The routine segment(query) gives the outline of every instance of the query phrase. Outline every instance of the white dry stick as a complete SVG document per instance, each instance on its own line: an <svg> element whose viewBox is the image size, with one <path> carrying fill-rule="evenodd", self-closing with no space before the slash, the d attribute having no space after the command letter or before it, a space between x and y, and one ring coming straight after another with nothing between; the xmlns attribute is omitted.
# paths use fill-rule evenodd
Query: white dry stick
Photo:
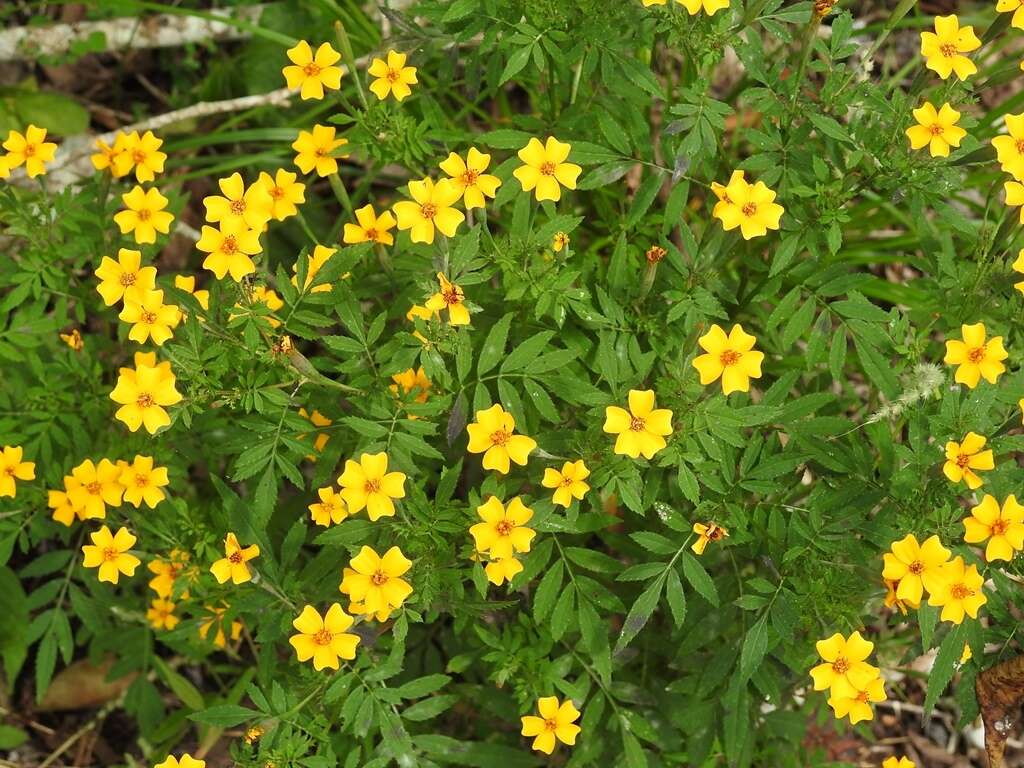
<svg viewBox="0 0 1024 768"><path fill-rule="evenodd" d="M105 39L104 50L136 49L173 47L210 40L230 40L248 37L248 33L229 23L184 15L160 14L146 17L123 17L99 21L86 21L41 27L35 26L16 27L0 31L0 61L35 58L45 55L60 55L68 52L73 43L86 40L99 32ZM258 21L265 5L260 4L232 9L211 9L210 13L254 23Z"/></svg>

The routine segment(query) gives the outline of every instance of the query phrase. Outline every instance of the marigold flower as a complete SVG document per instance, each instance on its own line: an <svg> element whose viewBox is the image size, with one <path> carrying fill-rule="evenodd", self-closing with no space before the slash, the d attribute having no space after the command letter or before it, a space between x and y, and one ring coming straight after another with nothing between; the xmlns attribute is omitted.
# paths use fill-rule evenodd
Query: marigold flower
<svg viewBox="0 0 1024 768"><path fill-rule="evenodd" d="M469 530L474 539L477 551L488 553L493 559L500 560L511 558L514 552L524 553L530 551L531 542L536 535L535 531L524 526L533 517L533 511L524 505L519 496L514 497L506 506L496 497L491 495L484 504L477 507L477 512L482 522L472 525Z"/></svg>
<svg viewBox="0 0 1024 768"><path fill-rule="evenodd" d="M0 451L0 497L16 497L16 480L35 480L35 462L23 461L23 448L19 446L4 446Z"/></svg>
<svg viewBox="0 0 1024 768"><path fill-rule="evenodd" d="M1008 131L1008 135L997 135L990 141L997 153L997 159L1002 170L1010 174L1017 180L1024 178L1024 113L1015 115L1010 113L1004 116L1006 126Z"/></svg>
<svg viewBox="0 0 1024 768"><path fill-rule="evenodd" d="M169 202L156 188L144 189L140 186L136 186L121 197L127 209L118 212L113 217L122 234L132 233L136 243L143 244L155 243L157 232L168 234L174 217L170 212L164 210Z"/></svg>
<svg viewBox="0 0 1024 768"><path fill-rule="evenodd" d="M57 147L55 143L45 141L47 134L47 130L30 124L26 129L24 134L14 130L10 130L7 138L2 145L7 152L4 160L8 172L24 164L28 177L33 178L46 173L45 163L53 161Z"/></svg>
<svg viewBox="0 0 1024 768"><path fill-rule="evenodd" d="M98 151L89 158L97 171L109 170L114 177L120 177L116 170L114 160L124 149L125 134L119 130L115 135L113 143L109 145L101 138L97 138L94 145Z"/></svg>
<svg viewBox="0 0 1024 768"><path fill-rule="evenodd" d="M409 193L413 200L400 201L393 206L399 230L410 230L410 237L414 243L434 243L435 229L448 237L452 237L465 218L464 214L452 207L461 197L461 190L449 179L441 179L435 183L429 177L418 181L410 181L408 185Z"/></svg>
<svg viewBox="0 0 1024 768"><path fill-rule="evenodd" d="M447 159L440 163L440 167L451 179L454 184L461 192L466 210L485 207L485 197L494 198L501 181L497 176L484 173L491 161L491 156L471 147L465 161L455 152L450 153Z"/></svg>
<svg viewBox="0 0 1024 768"><path fill-rule="evenodd" d="M486 563L484 566L485 575L490 583L499 586L506 582L510 582L518 574L524 570L524 567L520 561L514 557L508 558L496 559Z"/></svg>
<svg viewBox="0 0 1024 768"><path fill-rule="evenodd" d="M713 522L710 522L706 524L697 522L692 526L692 532L698 536L697 540L691 545L691 550L698 555L702 555L704 552L708 543L719 541L729 536L727 529Z"/></svg>
<svg viewBox="0 0 1024 768"><path fill-rule="evenodd" d="M672 411L668 409L655 409L655 393L651 390L630 390L628 397L629 411L617 406L607 406L603 432L617 435L614 450L615 454L626 455L634 459L642 455L649 460L667 445L665 437L672 434Z"/></svg>
<svg viewBox="0 0 1024 768"><path fill-rule="evenodd" d="M960 27L958 16L954 14L947 16L936 16L934 22L935 32L925 31L921 33L921 53L925 60L926 67L935 72L944 80L949 78L950 74L955 73L958 79L963 81L977 72L977 66L964 54L976 50L981 46L981 42L975 34L972 26Z"/></svg>
<svg viewBox="0 0 1024 768"><path fill-rule="evenodd" d="M320 270L336 252L336 249L316 244L312 253L307 255L307 269L303 288L307 290ZM333 287L329 282L314 286L309 292L313 293L331 292ZM290 282L297 287L298 262L293 267L294 274Z"/></svg>
<svg viewBox="0 0 1024 768"><path fill-rule="evenodd" d="M548 754L552 753L558 741L570 745L574 745L581 728L574 723L580 718L580 713L569 699L560 704L556 696L538 698L537 706L540 717L530 715L521 717L521 735L534 738L532 749Z"/></svg>
<svg viewBox="0 0 1024 768"><path fill-rule="evenodd" d="M397 610L413 592L411 585L401 578L411 567L412 563L402 553L398 547L391 547L381 558L374 549L364 545L343 571L343 578L338 590L342 593L349 596L352 602L350 609L352 613L374 615L378 621L386 620L392 611Z"/></svg>
<svg viewBox="0 0 1024 768"><path fill-rule="evenodd" d="M470 324L470 312L464 302L464 293L461 287L449 281L441 272L436 275L441 289L426 301L421 313L416 311L420 308L416 306L409 310L409 315L428 320L442 310L447 309L449 322L453 326Z"/></svg>
<svg viewBox="0 0 1024 768"><path fill-rule="evenodd" d="M916 768L916 764L904 756L898 758L894 756L890 756L883 761L882 768Z"/></svg>
<svg viewBox="0 0 1024 768"><path fill-rule="evenodd" d="M135 293L125 298L124 305L119 315L119 319L132 325L129 335L130 339L141 344L150 339L159 347L174 335L172 329L177 326L181 318L180 309L175 305L167 305L163 303L164 292L160 290L147 290L142 293Z"/></svg>
<svg viewBox="0 0 1024 768"><path fill-rule="evenodd" d="M311 414L307 412L305 408L299 408L299 415L308 420L314 427L324 427L332 425L333 421L314 408ZM320 431L315 438L313 448L315 452L320 453L326 445L330 438L328 432ZM308 454L305 458L311 461L315 461L317 457L313 454ZM304 439L304 434L297 437L300 441Z"/></svg>
<svg viewBox="0 0 1024 768"><path fill-rule="evenodd" d="M387 54L387 62L379 58L374 58L368 70L369 74L376 79L369 84L369 88L381 102L391 94L399 103L411 94L410 84L417 84L416 67L406 66L407 55L390 49Z"/></svg>
<svg viewBox="0 0 1024 768"><path fill-rule="evenodd" d="M542 481L542 485L547 488L555 489L552 499L553 503L568 508L572 503L573 499L582 500L591 487L584 480L591 474L582 459L572 462L565 462L561 471L546 467Z"/></svg>
<svg viewBox="0 0 1024 768"><path fill-rule="evenodd" d="M564 232L556 232L553 237L551 247L553 252L558 253L567 247L570 243L570 237Z"/></svg>
<svg viewBox="0 0 1024 768"><path fill-rule="evenodd" d="M327 527L341 522L349 515L344 499L331 487L322 487L317 490L320 501L312 503L308 506L313 522L317 525Z"/></svg>
<svg viewBox="0 0 1024 768"><path fill-rule="evenodd" d="M202 267L213 272L218 279L223 279L227 273L237 282L241 282L243 277L256 271L252 256L260 253L262 249L259 239L260 235L258 231L249 228L238 219L221 223L219 229L204 225L197 245L198 249L208 254L204 260Z"/></svg>
<svg viewBox="0 0 1024 768"><path fill-rule="evenodd" d="M203 204L206 210L206 220L211 223L217 223L230 221L243 223L246 228L261 231L273 215L273 202L265 184L253 183L246 188L240 173L235 172L230 177L218 179L218 185L223 195L211 195L203 198Z"/></svg>
<svg viewBox="0 0 1024 768"><path fill-rule="evenodd" d="M538 138L531 138L526 146L518 151L518 157L526 164L517 168L512 172L525 192L533 191L538 201L549 200L556 201L560 200L562 186L572 190L576 189L576 182L582 170L580 166L566 162L571 150L571 145L549 136L543 145Z"/></svg>
<svg viewBox="0 0 1024 768"><path fill-rule="evenodd" d="M332 603L323 618L313 606L306 605L299 616L293 620L293 627L299 632L289 638L289 643L295 648L298 661L303 662L312 659L315 670L319 671L325 668L339 669L338 658L350 660L355 658L356 648L360 641L359 635L346 632L353 624L353 618L343 610L338 603Z"/></svg>
<svg viewBox="0 0 1024 768"><path fill-rule="evenodd" d="M1024 507L1018 503L1014 495L1009 495L1001 505L992 495L985 494L980 504L973 507L970 516L964 519L965 535L964 539L966 543L979 543L987 541L985 556L987 562L998 560L1012 560L1016 551L1024 550Z"/></svg>
<svg viewBox="0 0 1024 768"><path fill-rule="evenodd" d="M175 581L182 573L189 560L189 553L174 549L169 554L167 559L155 559L147 564L147 569L155 575L147 584L160 598L168 598L173 594Z"/></svg>
<svg viewBox="0 0 1024 768"><path fill-rule="evenodd" d="M335 90L340 88L342 73L341 67L335 66L342 56L327 42L322 43L314 54L309 43L302 39L298 44L287 50L287 55L293 64L284 67L282 71L289 89L301 89L300 95L303 100L320 99L324 98L324 88Z"/></svg>
<svg viewBox="0 0 1024 768"><path fill-rule="evenodd" d="M692 363L699 373L701 385L707 385L721 377L723 392L726 396L735 391L748 392L751 378L760 378L764 353L753 349L757 339L743 330L741 325L734 324L728 336L720 326L713 324L707 333L698 339L698 343L705 353L695 358Z"/></svg>
<svg viewBox="0 0 1024 768"><path fill-rule="evenodd" d="M205 768L206 764L204 760L196 759L185 753L179 759L173 756L169 756L161 763L153 768Z"/></svg>
<svg viewBox="0 0 1024 768"><path fill-rule="evenodd" d="M712 184L712 188L718 199L713 209L713 216L721 221L724 230L729 231L739 227L742 237L746 240L765 235L769 229L778 231L784 210L782 206L774 202L777 194L761 181L751 184L745 180L744 171L734 171L727 185Z"/></svg>
<svg viewBox="0 0 1024 768"><path fill-rule="evenodd" d="M180 621L179 617L172 615L176 605L169 600L159 597L152 600L150 606L147 610L146 617L150 624L155 629L161 629L172 630Z"/></svg>
<svg viewBox="0 0 1024 768"><path fill-rule="evenodd" d="M537 446L536 441L524 435L514 435L515 425L514 417L505 411L500 404L494 404L490 408L476 412L475 421L466 427L469 438L467 449L469 453L484 453L482 464L484 469L494 470L502 474L508 474L511 461L521 466L525 466L529 455Z"/></svg>
<svg viewBox="0 0 1024 768"><path fill-rule="evenodd" d="M257 180L254 184L262 187L271 199L271 215L274 220L282 221L296 214L298 210L298 204L305 203L305 185L297 180L297 174L279 168L273 177L265 171L261 172Z"/></svg>
<svg viewBox="0 0 1024 768"><path fill-rule="evenodd" d="M897 582L896 598L908 604L915 609L919 606L924 590L933 591L938 585L941 578L941 567L949 560L950 552L941 543L938 537L933 534L920 545L914 534L909 534L902 539L891 544L891 552L883 554L883 580Z"/></svg>
<svg viewBox="0 0 1024 768"><path fill-rule="evenodd" d="M80 520L86 519L84 509L73 504L68 494L69 477L65 475L64 482L65 487L64 491L52 489L47 491L47 507L53 510L51 519L69 528L76 518Z"/></svg>
<svg viewBox="0 0 1024 768"><path fill-rule="evenodd" d="M74 328L67 334L59 333L59 338L69 346L74 352L81 352L84 348L84 342L81 333L78 328Z"/></svg>
<svg viewBox="0 0 1024 768"><path fill-rule="evenodd" d="M120 150L113 159L114 174L119 177L127 175L134 170L137 181L141 183L154 181L156 173L162 173L167 155L159 150L163 141L148 130L142 136L135 130L123 137Z"/></svg>
<svg viewBox="0 0 1024 768"><path fill-rule="evenodd" d="M358 224L348 223L344 225L343 241L347 244L356 244L364 242L372 242L384 245L392 245L394 241L393 235L389 232L397 225L395 219L390 211L383 211L380 216L376 215L372 203L355 210L355 214Z"/></svg>
<svg viewBox="0 0 1024 768"><path fill-rule="evenodd" d="M166 496L162 488L169 484L168 472L166 467L154 467L153 457L137 455L131 464L124 467L120 472L119 481L124 488L123 500L139 509L143 502L151 509L156 507Z"/></svg>
<svg viewBox="0 0 1024 768"><path fill-rule="evenodd" d="M121 573L131 578L141 561L136 557L128 553L137 540L124 526L113 535L107 526L103 525L99 530L90 534L92 545L83 545L83 565L87 568L98 568L98 581L117 584Z"/></svg>
<svg viewBox="0 0 1024 768"><path fill-rule="evenodd" d="M951 482L958 483L962 480L966 483L969 489L974 490L983 485L983 480L976 472L994 469L994 460L992 450L982 450L986 442L986 438L973 432L969 432L961 443L953 441L947 442L945 449L946 461L943 466L943 472Z"/></svg>
<svg viewBox="0 0 1024 768"><path fill-rule="evenodd" d="M74 508L82 510L81 519L105 518L107 506L116 507L121 506L124 489L120 482L121 470L112 462L104 457L95 465L91 459L86 459L73 469L65 484L69 501Z"/></svg>
<svg viewBox="0 0 1024 768"><path fill-rule="evenodd" d="M928 100L922 106L912 111L918 124L910 127L905 132L910 140L912 150L918 150L928 145L931 157L948 157L951 147L959 147L961 141L967 132L956 125L961 115L946 102L938 111Z"/></svg>
<svg viewBox="0 0 1024 768"><path fill-rule="evenodd" d="M833 688L828 702L837 720L848 716L852 724L873 719L873 710L869 704L886 700L883 681L877 669L872 667L869 671L849 672L844 680Z"/></svg>
<svg viewBox="0 0 1024 768"><path fill-rule="evenodd" d="M243 738L246 743L250 745L253 744L263 736L265 732L264 728L258 725L255 725L248 728L245 733Z"/></svg>
<svg viewBox="0 0 1024 768"><path fill-rule="evenodd" d="M1004 183L1004 189L1006 197L1006 203L1010 206L1024 206L1024 184L1016 181L1008 181ZM1020 216L1021 223L1024 223L1024 207L1021 207Z"/></svg>
<svg viewBox="0 0 1024 768"><path fill-rule="evenodd" d="M812 668L810 672L814 685L814 690L834 689L838 686L849 683L849 675L864 675L875 671L874 667L866 662L874 647L873 643L863 638L857 630L847 638L838 632L828 638L816 642L816 650L824 662Z"/></svg>
<svg viewBox="0 0 1024 768"><path fill-rule="evenodd" d="M224 542L225 557L214 562L209 570L221 585L230 579L235 586L250 581L252 576L247 562L259 556L260 552L259 546L255 544L242 548L234 532L229 532L226 536Z"/></svg>
<svg viewBox="0 0 1024 768"><path fill-rule="evenodd" d="M101 281L97 288L106 306L112 306L127 296L138 297L145 292L156 288L157 269L152 266L141 267L142 254L138 250L119 248L116 261L108 256L103 256L99 267L94 273Z"/></svg>
<svg viewBox="0 0 1024 768"><path fill-rule="evenodd" d="M1024 0L997 0L996 10L1001 13L1014 12L1010 24L1015 28L1024 30ZM883 768L890 768L886 766Z"/></svg>
<svg viewBox="0 0 1024 768"><path fill-rule="evenodd" d="M982 589L984 579L973 564L967 566L962 557L958 556L942 566L941 578L929 597L928 604L935 607L942 607L941 620L959 624L963 621L965 614L973 619L977 618L978 609L988 601Z"/></svg>
<svg viewBox="0 0 1024 768"><path fill-rule="evenodd" d="M418 403L427 403L431 382L427 377L422 366L417 369L410 368L401 373L393 374L391 378L394 384L389 385L389 390L397 396L400 388L404 396L415 392L414 401Z"/></svg>
<svg viewBox="0 0 1024 768"><path fill-rule="evenodd" d="M894 580L883 579L883 583L886 589L886 594L884 600L884 604L886 608L897 608L902 615L906 615L908 604L906 601L899 599L896 592L899 582ZM911 606L916 609L919 606Z"/></svg>
<svg viewBox="0 0 1024 768"><path fill-rule="evenodd" d="M713 15L719 11L729 7L730 0L675 0L676 3L683 6L691 16L699 13L702 9L709 15ZM666 5L667 0L642 0L644 7Z"/></svg>
<svg viewBox="0 0 1024 768"><path fill-rule="evenodd" d="M211 617L199 626L198 630L199 638L205 640L212 628L216 628L213 641L215 646L222 649L226 647L227 639L224 629L224 616L227 610L227 606L221 607L206 606L207 610L211 612ZM232 620L230 627L230 639L234 642L240 638L243 626L240 620Z"/></svg>
<svg viewBox="0 0 1024 768"><path fill-rule="evenodd" d="M182 397L175 387L176 379L169 366L151 366L142 364L133 369L122 369L117 384L110 395L111 399L122 406L115 414L116 418L125 423L132 432L136 431L144 424L147 431L152 434L162 427L170 424L170 418L164 407L181 402Z"/></svg>
<svg viewBox="0 0 1024 768"><path fill-rule="evenodd" d="M984 323L977 323L972 325L962 324L962 340L946 340L946 348L945 363L958 366L955 376L955 382L964 384L971 389L975 388L983 376L987 382L994 384L998 378L1005 370L1005 365L1001 362L1009 356L1003 347L1001 335L986 341L986 329Z"/></svg>
<svg viewBox="0 0 1024 768"><path fill-rule="evenodd" d="M336 138L336 129L332 126L314 125L312 131L300 131L296 140L291 146L297 153L294 161L303 174L315 170L318 176L323 177L336 173L338 169L337 159L333 154L338 148L348 143L346 137ZM348 158L349 154L343 154L336 156L342 159Z"/></svg>
<svg viewBox="0 0 1024 768"><path fill-rule="evenodd" d="M407 476L401 472L387 472L388 458L385 452L374 454L361 453L358 463L350 459L346 460L344 470L337 480L341 495L347 506L349 514L353 515L365 508L371 521L376 521L380 518L394 516L395 510L393 499L403 498L405 494L404 485Z"/></svg>

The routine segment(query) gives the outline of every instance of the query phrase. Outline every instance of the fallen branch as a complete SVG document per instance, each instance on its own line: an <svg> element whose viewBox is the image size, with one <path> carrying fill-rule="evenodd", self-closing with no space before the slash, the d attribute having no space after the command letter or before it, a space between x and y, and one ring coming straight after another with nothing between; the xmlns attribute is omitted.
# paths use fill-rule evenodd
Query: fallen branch
<svg viewBox="0 0 1024 768"><path fill-rule="evenodd" d="M1015 724L1015 719L1024 698L1024 654L996 665L983 671L976 680L976 690L985 730L985 747L990 768L1005 768L1003 757L1009 735Z"/></svg>

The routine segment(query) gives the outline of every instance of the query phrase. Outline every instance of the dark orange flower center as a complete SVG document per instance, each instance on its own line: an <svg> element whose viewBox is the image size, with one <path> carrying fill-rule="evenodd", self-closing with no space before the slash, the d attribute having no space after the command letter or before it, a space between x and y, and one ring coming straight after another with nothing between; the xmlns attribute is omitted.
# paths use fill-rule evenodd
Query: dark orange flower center
<svg viewBox="0 0 1024 768"><path fill-rule="evenodd" d="M36 144L27 143L24 149L24 154L26 157L30 157L34 155L36 151Z"/></svg>
<svg viewBox="0 0 1024 768"><path fill-rule="evenodd" d="M461 180L464 185L469 186L473 186L476 182L479 174L475 171L467 168L466 172L461 176Z"/></svg>
<svg viewBox="0 0 1024 768"><path fill-rule="evenodd" d="M385 75L385 79L392 83L397 82L401 77L400 71L390 67Z"/></svg>
<svg viewBox="0 0 1024 768"><path fill-rule="evenodd" d="M560 482L560 487L564 487L568 488L574 483L574 479L569 476L563 476Z"/></svg>
<svg viewBox="0 0 1024 768"><path fill-rule="evenodd" d="M511 533L515 526L510 520L502 520L495 524L495 529L500 536L507 536Z"/></svg>
<svg viewBox="0 0 1024 768"><path fill-rule="evenodd" d="M143 164L147 158L147 154L143 151L138 149L133 151L132 156L132 160L136 165Z"/></svg>
<svg viewBox="0 0 1024 768"><path fill-rule="evenodd" d="M286 191L281 187L277 186L272 186L269 191L270 196L276 199L279 199L283 197Z"/></svg>
<svg viewBox="0 0 1024 768"><path fill-rule="evenodd" d="M241 215L245 212L246 208L246 204L244 199L238 199L230 202L230 209L231 213L237 216Z"/></svg>
<svg viewBox="0 0 1024 768"><path fill-rule="evenodd" d="M510 433L503 430L498 430L490 434L490 439L493 445L499 446L503 446L507 444L511 436Z"/></svg>
<svg viewBox="0 0 1024 768"><path fill-rule="evenodd" d="M100 495L102 488L101 484L97 481L93 481L85 485L86 491L92 495Z"/></svg>
<svg viewBox="0 0 1024 768"><path fill-rule="evenodd" d="M315 643L322 646L327 646L333 641L333 634L325 628L323 628L316 633L313 638Z"/></svg>
<svg viewBox="0 0 1024 768"><path fill-rule="evenodd" d="M364 486L364 493L371 494L380 492L381 484L379 479L371 479L367 480Z"/></svg>
<svg viewBox="0 0 1024 768"><path fill-rule="evenodd" d="M455 305L460 303L462 299L462 295L460 290L454 286L451 286L447 291L442 290L441 295L446 304L450 306Z"/></svg>
<svg viewBox="0 0 1024 768"><path fill-rule="evenodd" d="M1020 154L1024 154L1024 139L1018 139L1015 144L1016 151Z"/></svg>
<svg viewBox="0 0 1024 768"><path fill-rule="evenodd" d="M940 52L944 57L949 58L955 56L958 52L956 45L949 43L944 43L939 48Z"/></svg>
<svg viewBox="0 0 1024 768"><path fill-rule="evenodd" d="M937 136L942 134L944 129L941 125L937 124L933 124L929 129L932 134Z"/></svg>
<svg viewBox="0 0 1024 768"><path fill-rule="evenodd" d="M140 393L137 398L136 403L139 408L146 409L153 406L155 402L152 396L147 393Z"/></svg>
<svg viewBox="0 0 1024 768"><path fill-rule="evenodd" d="M119 281L122 286L127 287L134 285L136 283L137 277L135 273L127 272L121 274Z"/></svg>
<svg viewBox="0 0 1024 768"><path fill-rule="evenodd" d="M741 358L741 353L731 350L725 350L720 355L720 362L722 366L727 367L736 364Z"/></svg>
<svg viewBox="0 0 1024 768"><path fill-rule="evenodd" d="M4 468L4 474L10 477L14 477L16 470L12 464Z"/></svg>
<svg viewBox="0 0 1024 768"><path fill-rule="evenodd" d="M865 691L861 691L857 693L856 700L859 702L866 703L868 700L868 693Z"/></svg>
<svg viewBox="0 0 1024 768"><path fill-rule="evenodd" d="M1009 526L1008 521L1000 519L998 519L992 523L990 530L992 536L1000 536L1005 534Z"/></svg>
<svg viewBox="0 0 1024 768"><path fill-rule="evenodd" d="M375 228L370 228L363 231L368 240L375 241L379 238L379 234Z"/></svg>
<svg viewBox="0 0 1024 768"><path fill-rule="evenodd" d="M909 564L908 568L909 572L915 575L920 575L924 569L924 564L916 560Z"/></svg>
<svg viewBox="0 0 1024 768"><path fill-rule="evenodd" d="M555 172L556 168L556 164L550 161L546 161L540 165L540 169L539 169L542 174L548 176L553 176Z"/></svg>
<svg viewBox="0 0 1024 768"><path fill-rule="evenodd" d="M239 564L243 562L241 551L235 551L228 556L229 561L234 564Z"/></svg>
<svg viewBox="0 0 1024 768"><path fill-rule="evenodd" d="M954 599L959 600L963 600L975 594L974 590L961 583L958 583L951 586L951 594Z"/></svg>
<svg viewBox="0 0 1024 768"><path fill-rule="evenodd" d="M113 547L108 547L103 549L103 559L108 562L117 560L121 554L119 550Z"/></svg>
<svg viewBox="0 0 1024 768"><path fill-rule="evenodd" d="M979 363L985 359L986 353L985 347L975 347L968 351L967 357L970 362L975 364Z"/></svg>
<svg viewBox="0 0 1024 768"><path fill-rule="evenodd" d="M141 474L135 474L135 483L137 487L142 488L148 486L149 482L149 476Z"/></svg>
<svg viewBox="0 0 1024 768"><path fill-rule="evenodd" d="M425 219L432 220L436 216L437 212L437 206L431 203L426 203L421 206L421 214Z"/></svg>
<svg viewBox="0 0 1024 768"><path fill-rule="evenodd" d="M632 431L637 432L644 431L645 427L645 420L641 418L634 415L631 418L629 429Z"/></svg>
<svg viewBox="0 0 1024 768"><path fill-rule="evenodd" d="M545 720L544 725L545 729L551 731L556 731L558 727L558 723L556 719L550 718Z"/></svg>
<svg viewBox="0 0 1024 768"><path fill-rule="evenodd" d="M743 205L741 209L743 214L747 216L747 217L751 217L755 215L757 211L757 205L752 202L748 202Z"/></svg>
<svg viewBox="0 0 1024 768"><path fill-rule="evenodd" d="M962 469L966 468L968 466L970 459L970 455L962 453L957 456L956 462L955 462L958 467Z"/></svg>
<svg viewBox="0 0 1024 768"><path fill-rule="evenodd" d="M832 665L833 672L838 675L844 675L849 669L849 663L846 658L838 657Z"/></svg>
<svg viewBox="0 0 1024 768"><path fill-rule="evenodd" d="M140 321L147 324L154 324L157 320L157 315L153 312L144 310L140 315Z"/></svg>
<svg viewBox="0 0 1024 768"><path fill-rule="evenodd" d="M222 252L227 255L234 255L238 250L238 246L236 238L234 235L230 235L223 239L221 247Z"/></svg>
<svg viewBox="0 0 1024 768"><path fill-rule="evenodd" d="M381 571L376 571L371 577L371 582L377 586L381 586L388 581L388 576Z"/></svg>
<svg viewBox="0 0 1024 768"><path fill-rule="evenodd" d="M146 208L142 208L137 211L136 214L139 221L145 221L149 220L152 214L150 210Z"/></svg>
<svg viewBox="0 0 1024 768"><path fill-rule="evenodd" d="M322 69L314 62L310 62L303 67L303 73L309 77L314 77L319 75Z"/></svg>

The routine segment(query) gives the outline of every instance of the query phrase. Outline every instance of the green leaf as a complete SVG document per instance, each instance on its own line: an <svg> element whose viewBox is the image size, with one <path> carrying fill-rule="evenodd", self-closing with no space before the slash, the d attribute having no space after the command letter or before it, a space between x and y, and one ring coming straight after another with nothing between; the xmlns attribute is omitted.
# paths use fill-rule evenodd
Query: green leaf
<svg viewBox="0 0 1024 768"><path fill-rule="evenodd" d="M680 555L680 560L682 564L683 574L687 580L696 591L715 607L719 606L719 598L717 590L713 581L708 573L692 554L684 551Z"/></svg>
<svg viewBox="0 0 1024 768"><path fill-rule="evenodd" d="M562 584L563 566L561 560L557 560L550 568L540 582L534 594L533 605L533 613L534 619L538 624L542 624L554 605Z"/></svg>
<svg viewBox="0 0 1024 768"><path fill-rule="evenodd" d="M927 691L924 703L925 714L930 713L939 697L942 695L953 676L957 663L962 656L965 643L966 631L966 624L962 623L954 626L944 639L940 646L931 671L928 678Z"/></svg>
<svg viewBox="0 0 1024 768"><path fill-rule="evenodd" d="M509 329L514 313L508 313L492 326L480 351L477 363L477 376L482 376L497 366L503 356Z"/></svg>
<svg viewBox="0 0 1024 768"><path fill-rule="evenodd" d="M228 728L236 726L244 722L260 717L261 713L255 710L235 704L222 704L188 715L189 719L203 724L221 728Z"/></svg>
<svg viewBox="0 0 1024 768"><path fill-rule="evenodd" d="M740 675L745 678L749 678L760 665L767 653L767 615L763 615L750 629L745 636L740 657Z"/></svg>
<svg viewBox="0 0 1024 768"><path fill-rule="evenodd" d="M397 695L403 699L420 698L436 691L443 687L451 680L450 676L442 674L431 674L401 685L397 690Z"/></svg>
<svg viewBox="0 0 1024 768"><path fill-rule="evenodd" d="M529 60L533 50L533 45L529 45L514 52L509 58L499 80L499 86L507 82L524 68Z"/></svg>
<svg viewBox="0 0 1024 768"><path fill-rule="evenodd" d="M659 601L664 582L664 578L656 578L645 589L633 604L625 619L613 653L618 654L628 645L643 628L649 620Z"/></svg>

